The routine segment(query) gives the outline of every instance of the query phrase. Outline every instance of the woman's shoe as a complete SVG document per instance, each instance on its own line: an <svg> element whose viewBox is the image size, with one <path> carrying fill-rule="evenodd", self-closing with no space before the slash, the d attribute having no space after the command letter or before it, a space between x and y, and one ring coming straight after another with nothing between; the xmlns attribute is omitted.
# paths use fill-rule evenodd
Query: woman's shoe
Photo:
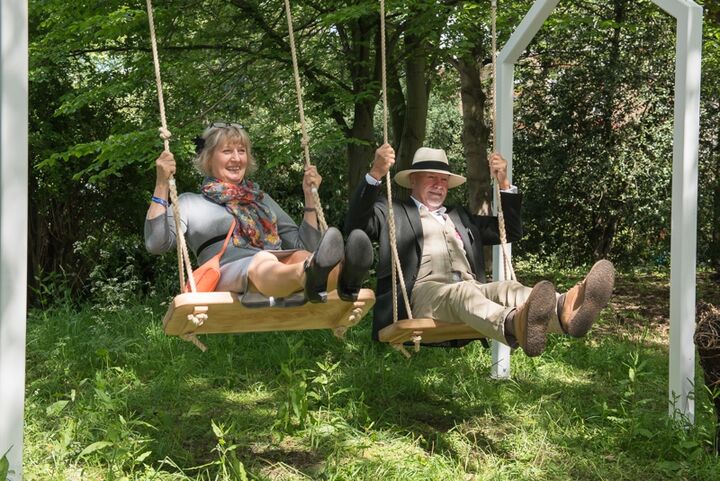
<svg viewBox="0 0 720 481"><path fill-rule="evenodd" d="M323 235L317 248L313 254L305 261L305 294L309 302L318 303L327 301L327 283L328 277L333 268L342 260L344 252L344 244L341 232L336 227L330 227Z"/></svg>
<svg viewBox="0 0 720 481"><path fill-rule="evenodd" d="M344 260L338 282L337 291L339 296L343 301L352 302L356 301L363 282L367 276L368 272L374 261L374 256L372 243L366 233L359 229L355 229L350 233L345 244L345 253Z"/></svg>

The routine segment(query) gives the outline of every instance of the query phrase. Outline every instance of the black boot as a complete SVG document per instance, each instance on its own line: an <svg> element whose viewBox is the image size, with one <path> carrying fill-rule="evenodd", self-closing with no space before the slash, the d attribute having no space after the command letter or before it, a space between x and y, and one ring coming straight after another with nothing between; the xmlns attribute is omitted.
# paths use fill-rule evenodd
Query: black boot
<svg viewBox="0 0 720 481"><path fill-rule="evenodd" d="M374 261L374 256L372 244L366 233L362 230L356 229L351 232L347 239L345 246L345 255L337 287L338 294L341 299L348 302L354 302L357 298L363 282L367 276L368 272Z"/></svg>
<svg viewBox="0 0 720 481"><path fill-rule="evenodd" d="M331 271L342 259L344 251L344 244L342 235L338 229L334 227L330 227L323 235L317 248L313 254L305 261L305 272L306 276L305 285L305 294L309 302L318 303L327 301L327 284L328 276Z"/></svg>

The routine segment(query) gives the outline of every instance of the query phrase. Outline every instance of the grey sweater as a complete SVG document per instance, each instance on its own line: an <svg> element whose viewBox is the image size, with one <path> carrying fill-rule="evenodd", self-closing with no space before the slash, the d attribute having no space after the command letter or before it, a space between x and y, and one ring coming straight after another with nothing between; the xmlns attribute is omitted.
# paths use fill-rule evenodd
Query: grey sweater
<svg viewBox="0 0 720 481"><path fill-rule="evenodd" d="M196 254L198 266L202 264L219 252L232 222L232 215L222 206L208 200L200 194L184 193L178 198L181 217L181 227L185 235L187 245ZM269 207L277 216L278 233L282 241L282 249L303 249L313 252L320 241L320 232L304 221L298 227L292 219L269 195L265 194L261 203ZM152 254L160 254L175 248L176 240L175 224L172 208L168 208L165 214L150 220L145 220L144 233L146 249ZM220 261L221 265L236 260L251 256L262 250L254 247L237 248L230 242ZM198 254L197 249L207 241L221 235L224 238L208 246Z"/></svg>

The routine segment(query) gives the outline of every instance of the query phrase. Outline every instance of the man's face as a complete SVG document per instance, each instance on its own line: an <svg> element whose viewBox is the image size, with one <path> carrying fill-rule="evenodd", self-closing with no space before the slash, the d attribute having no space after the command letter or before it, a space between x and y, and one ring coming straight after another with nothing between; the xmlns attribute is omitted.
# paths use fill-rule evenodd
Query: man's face
<svg viewBox="0 0 720 481"><path fill-rule="evenodd" d="M449 176L450 175L432 172L415 172L410 175L410 181L412 190L411 195L423 204L431 211L436 210L442 206L447 196Z"/></svg>

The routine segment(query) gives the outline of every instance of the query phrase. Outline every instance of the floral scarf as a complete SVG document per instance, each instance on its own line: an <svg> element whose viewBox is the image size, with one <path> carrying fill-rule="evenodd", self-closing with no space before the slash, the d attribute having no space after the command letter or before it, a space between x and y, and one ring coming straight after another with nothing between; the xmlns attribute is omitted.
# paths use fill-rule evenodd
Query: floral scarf
<svg viewBox="0 0 720 481"><path fill-rule="evenodd" d="M250 246L262 249L269 249L273 250L281 248L281 241L277 229L277 215L268 207L261 202L265 195L257 185L244 179L240 184L225 182L208 176L204 181L200 191L207 199L222 206L238 220L233 233L233 244L237 247L245 247Z"/></svg>

